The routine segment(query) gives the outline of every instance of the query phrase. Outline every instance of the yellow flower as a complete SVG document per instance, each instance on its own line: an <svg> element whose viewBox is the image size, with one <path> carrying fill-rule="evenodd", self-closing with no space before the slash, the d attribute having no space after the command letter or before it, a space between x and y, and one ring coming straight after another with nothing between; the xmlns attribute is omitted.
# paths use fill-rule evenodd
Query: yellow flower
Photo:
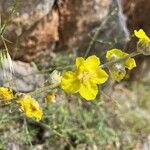
<svg viewBox="0 0 150 150"><path fill-rule="evenodd" d="M19 101L21 109L25 114L26 116L30 118L34 118L38 121L41 120L43 113L41 108L40 107L38 102L29 95L24 95L21 99L20 97L20 101Z"/></svg>
<svg viewBox="0 0 150 150"><path fill-rule="evenodd" d="M44 99L46 103L50 103L53 102L54 104L55 100L56 94L55 92L49 92L44 98Z"/></svg>
<svg viewBox="0 0 150 150"><path fill-rule="evenodd" d="M138 30L140 31L134 30L134 35L141 40L146 42L150 43L150 39L145 33L142 29Z"/></svg>
<svg viewBox="0 0 150 150"><path fill-rule="evenodd" d="M80 95L87 100L94 100L98 92L98 89L97 84L101 84L105 82L108 78L108 76L106 72L102 69L100 67L100 62L99 58L94 55L89 57L85 60L81 57L76 58L76 69L73 73L72 71L65 72L61 79L61 88L65 91L69 93L75 93L79 92Z"/></svg>
<svg viewBox="0 0 150 150"><path fill-rule="evenodd" d="M136 68L136 63L134 59L129 57L130 58L128 58L124 61L118 62L114 64L113 64L109 67L109 71L112 78L119 80L121 80L125 77L126 73L125 68L128 68L130 70L134 68L135 66ZM128 53L123 52L119 49L112 49L108 51L107 52L106 57L108 61L114 61L125 57L129 55Z"/></svg>
<svg viewBox="0 0 150 150"><path fill-rule="evenodd" d="M7 102L9 102L14 98L13 91L11 89L4 87L0 87L0 100Z"/></svg>
<svg viewBox="0 0 150 150"><path fill-rule="evenodd" d="M150 55L150 39L145 33L141 28L139 31L136 31L135 29L134 34L138 39L139 37L139 40L137 44L137 51L142 53L144 55Z"/></svg>

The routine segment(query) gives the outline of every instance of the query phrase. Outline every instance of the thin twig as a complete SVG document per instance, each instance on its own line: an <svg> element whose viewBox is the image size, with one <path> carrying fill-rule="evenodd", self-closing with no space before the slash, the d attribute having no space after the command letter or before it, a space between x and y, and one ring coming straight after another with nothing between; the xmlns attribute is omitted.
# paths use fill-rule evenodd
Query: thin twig
<svg viewBox="0 0 150 150"><path fill-rule="evenodd" d="M112 16L112 14L113 16L116 11L115 9L112 13L111 11L111 14L103 20L101 24L96 30L93 37L92 38L92 39L89 44L87 49L86 50L84 57L85 59L87 57L89 53L91 48L98 36L102 28Z"/></svg>

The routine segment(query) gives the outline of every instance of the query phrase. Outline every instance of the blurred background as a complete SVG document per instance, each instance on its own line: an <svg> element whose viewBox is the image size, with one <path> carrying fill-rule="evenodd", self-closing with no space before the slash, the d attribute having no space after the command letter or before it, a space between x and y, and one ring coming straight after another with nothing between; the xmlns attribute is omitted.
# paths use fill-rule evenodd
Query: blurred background
<svg viewBox="0 0 150 150"><path fill-rule="evenodd" d="M129 53L133 52L136 48L136 40L133 36L134 29L142 29L150 36L150 1L146 0L16 0L0 0L0 11L1 21L7 24L4 35L11 43L7 43L11 57L12 57L15 71L13 79L4 79L0 76L0 84L6 86L11 85L13 89L22 92L30 92L43 85L46 80L53 69L72 64L77 56L87 56L95 53L104 63L106 51L112 48L119 48ZM57 90L56 102L48 105L44 108L45 115L41 122L37 123L27 119L28 127L26 131L25 123L21 117L11 108L0 109L0 149L15 150L26 150L30 149L41 150L130 150L150 150L150 60L150 56L140 56L136 57L137 66L133 71L129 72L125 80L119 83L110 79L106 85L102 88L104 92L100 93L96 100L90 103L83 100L79 97L75 95L72 96L64 94L61 90ZM4 44L0 41L0 49L4 49ZM15 8L13 13L10 18L10 9ZM43 73L44 69L49 69L49 72ZM42 104L43 102L39 96L39 100Z"/></svg>

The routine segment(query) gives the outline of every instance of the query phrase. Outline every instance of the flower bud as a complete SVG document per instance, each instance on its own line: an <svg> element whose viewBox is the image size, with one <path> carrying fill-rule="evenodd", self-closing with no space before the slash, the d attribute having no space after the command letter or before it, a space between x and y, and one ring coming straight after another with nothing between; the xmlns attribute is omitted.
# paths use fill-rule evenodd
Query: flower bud
<svg viewBox="0 0 150 150"><path fill-rule="evenodd" d="M125 76L126 74L126 72L124 64L120 63L117 63L115 64L109 68L109 71L112 78L117 80L118 81L122 80Z"/></svg>
<svg viewBox="0 0 150 150"><path fill-rule="evenodd" d="M143 54L144 55L150 55L150 43L147 42L142 40L139 40L137 44L137 51Z"/></svg>

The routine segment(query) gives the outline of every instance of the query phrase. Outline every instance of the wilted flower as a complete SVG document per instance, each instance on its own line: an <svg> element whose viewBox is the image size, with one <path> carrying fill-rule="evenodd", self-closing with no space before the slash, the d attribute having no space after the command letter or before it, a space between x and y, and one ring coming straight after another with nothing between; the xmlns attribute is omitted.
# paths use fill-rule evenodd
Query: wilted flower
<svg viewBox="0 0 150 150"><path fill-rule="evenodd" d="M130 70L134 68L135 66L136 68L136 63L134 59L129 57L130 58L128 58L123 61L117 62L109 66L109 70L111 77L117 80L121 80L125 77L126 73L125 68L126 68ZM120 49L112 49L108 51L107 52L106 57L108 61L115 61L122 58L122 59L128 56L129 54L126 53L121 51Z"/></svg>
<svg viewBox="0 0 150 150"><path fill-rule="evenodd" d="M2 100L4 102L9 103L14 97L13 91L11 89L4 87L0 87L0 100Z"/></svg>
<svg viewBox="0 0 150 150"><path fill-rule="evenodd" d="M24 95L24 96L20 98L19 102L21 109L25 114L26 116L30 118L34 118L38 121L41 120L43 113L41 108L40 107L38 102L29 95Z"/></svg>
<svg viewBox="0 0 150 150"><path fill-rule="evenodd" d="M59 85L61 80L61 76L59 71L55 70L50 74L50 76L47 82L45 83L49 85L49 84L52 85Z"/></svg>
<svg viewBox="0 0 150 150"><path fill-rule="evenodd" d="M100 62L99 58L94 55L89 57L85 60L81 57L76 58L76 69L74 72L70 71L64 73L61 80L61 88L65 91L69 93L75 93L79 92L80 95L87 100L94 100L98 92L98 88L97 84L101 84L105 82L108 78L108 76L106 72L102 69L100 67Z"/></svg>
<svg viewBox="0 0 150 150"><path fill-rule="evenodd" d="M143 54L144 55L150 55L150 39L141 28L139 31L135 30L134 33L134 34L138 39L139 37L139 40L137 44L137 51Z"/></svg>

